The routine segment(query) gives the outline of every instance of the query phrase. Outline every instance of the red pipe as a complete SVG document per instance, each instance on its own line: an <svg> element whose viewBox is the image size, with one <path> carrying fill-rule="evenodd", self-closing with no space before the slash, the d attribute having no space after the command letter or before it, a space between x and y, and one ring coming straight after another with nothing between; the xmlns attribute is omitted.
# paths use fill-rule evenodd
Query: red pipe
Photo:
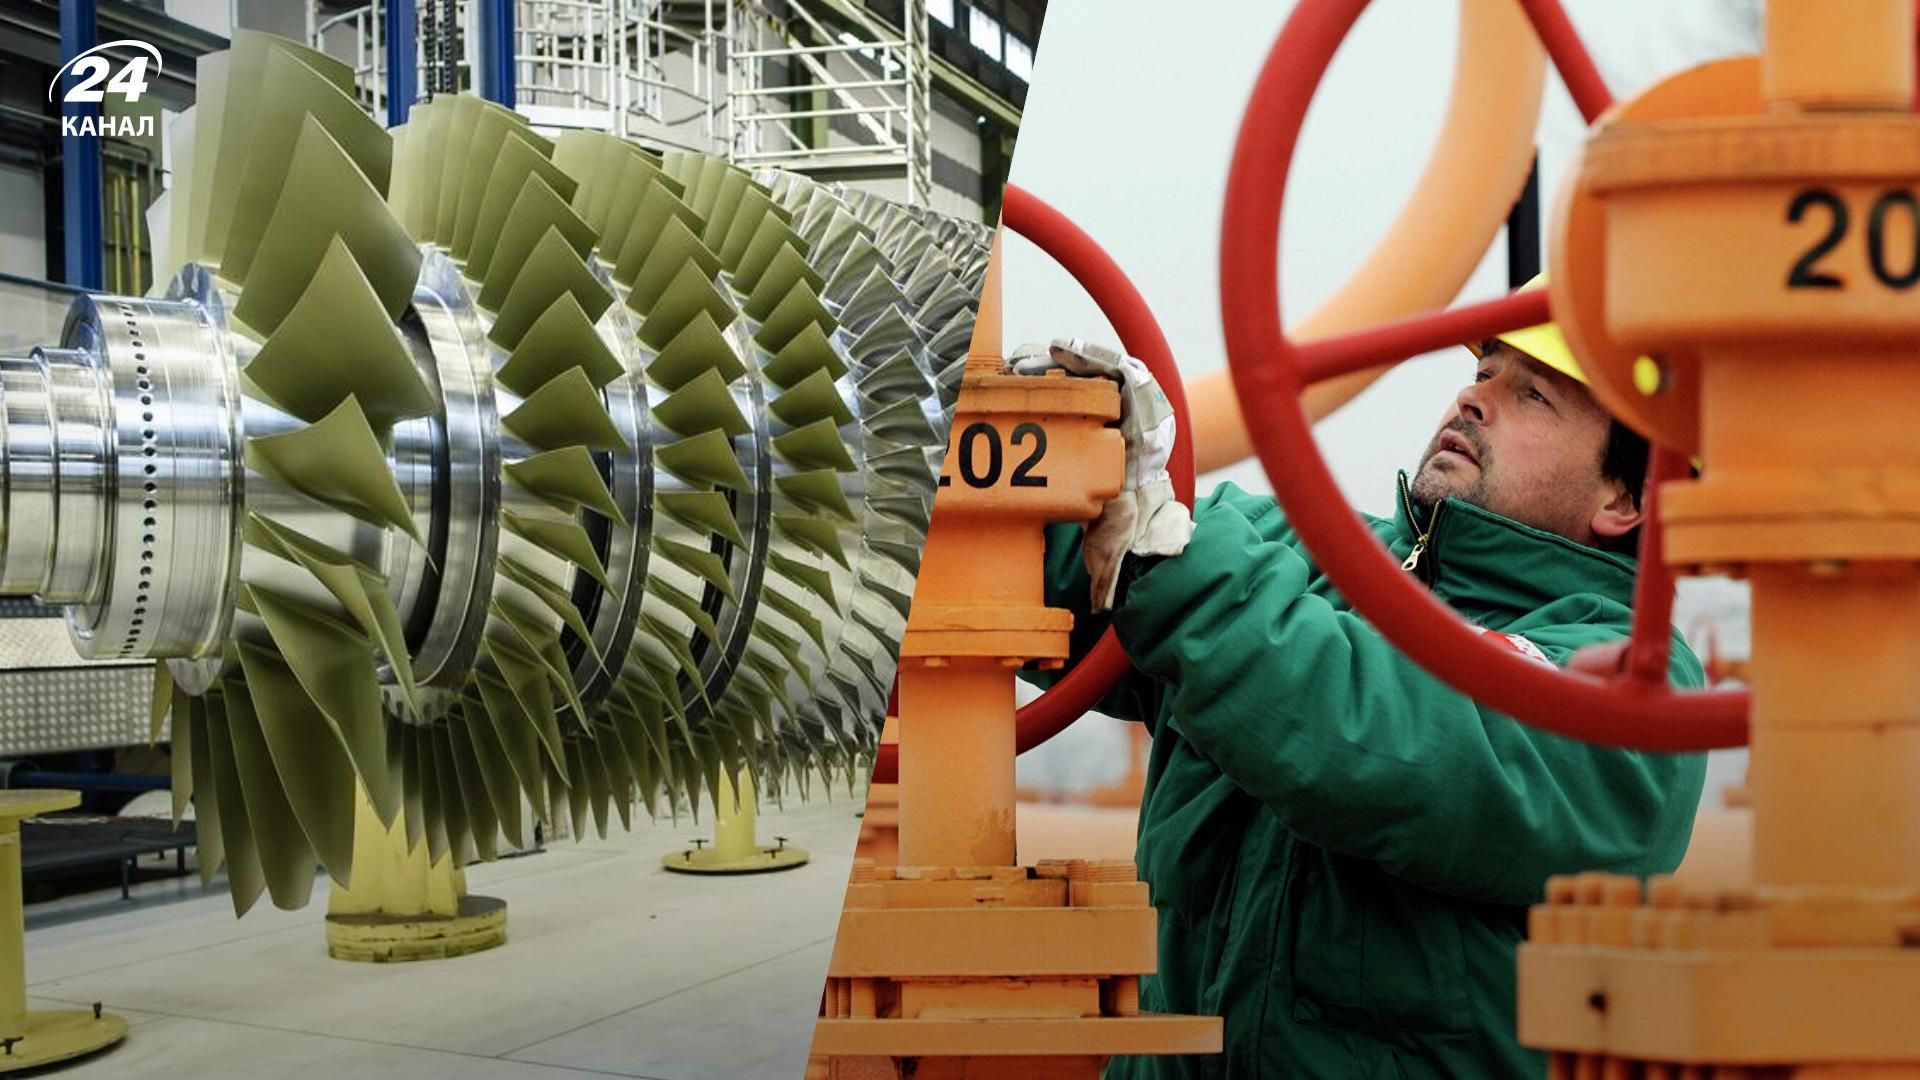
<svg viewBox="0 0 1920 1080"><path fill-rule="evenodd" d="M1576 105L1590 126L1612 103L1612 96L1584 44L1558 0L1520 0L1522 5Z"/></svg>
<svg viewBox="0 0 1920 1080"><path fill-rule="evenodd" d="M1256 451L1293 525L1317 563L1359 613L1404 652L1455 689L1527 723L1584 741L1652 750L1694 751L1745 744L1749 698L1744 691L1673 692L1663 681L1611 680L1553 668L1492 645L1401 569L1347 505L1317 448L1299 397L1306 384L1301 354L1282 329L1278 263L1281 211L1291 160L1309 103L1336 49L1366 5L1366 0L1300 0L1262 68L1239 131L1228 180L1221 244L1222 311L1231 373L1245 414L1266 421L1249 425ZM1556 63L1576 67L1586 57L1556 4L1528 3L1544 34L1562 35L1546 42ZM1579 69L1562 75L1585 96L1582 108L1604 107ZM1515 303L1507 330L1529 325L1531 314ZM1641 649L1652 649L1646 618L1639 629Z"/></svg>
<svg viewBox="0 0 1920 1080"><path fill-rule="evenodd" d="M1650 460L1642 493L1642 508L1645 518L1640 543L1627 676L1652 686L1663 686L1667 682L1671 649L1671 626L1675 587L1670 568L1665 563L1662 523L1659 518L1659 485L1688 476L1688 462L1684 455L1665 447L1656 447Z"/></svg>
<svg viewBox="0 0 1920 1080"><path fill-rule="evenodd" d="M1178 499L1192 507L1195 484L1193 440L1186 396L1170 348L1147 303L1113 259L1089 235L1056 210L1023 189L1009 183L1003 198L1003 225L1032 242L1069 272L1086 290L1113 327L1127 353L1143 361L1165 392L1176 416L1176 438L1168 466ZM1132 666L1111 628L1079 662L1042 695L1016 712L1016 750L1022 753L1054 736L1092 708ZM897 783L897 746L883 744L877 750L873 783Z"/></svg>
<svg viewBox="0 0 1920 1080"><path fill-rule="evenodd" d="M1484 341L1507 327L1536 325L1551 319L1545 290L1528 290L1491 301L1463 306L1446 311L1402 319L1360 331L1298 344L1295 355L1306 385L1352 372L1377 367L1467 341Z"/></svg>

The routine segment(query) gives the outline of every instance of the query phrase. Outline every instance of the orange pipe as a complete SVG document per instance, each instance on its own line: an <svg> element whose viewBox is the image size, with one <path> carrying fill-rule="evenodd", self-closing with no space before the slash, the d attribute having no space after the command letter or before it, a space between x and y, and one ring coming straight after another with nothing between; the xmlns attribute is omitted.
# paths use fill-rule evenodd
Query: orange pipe
<svg viewBox="0 0 1920 1080"><path fill-rule="evenodd" d="M1920 725L1920 667L1913 663L1914 644L1920 640L1920 569L1904 561L1847 566L1763 563L1751 569L1754 688L1749 780L1754 802L1754 881L1758 885L1920 889Z"/></svg>
<svg viewBox="0 0 1920 1080"><path fill-rule="evenodd" d="M1768 4L1765 12L1767 49L1763 65L1763 91L1771 109L1906 110L1913 100L1915 81L1913 57L1914 6L1902 0L1856 0L1843 4Z"/></svg>
<svg viewBox="0 0 1920 1080"><path fill-rule="evenodd" d="M1003 362L1003 328L1000 314L1002 291L1002 228L996 227L983 280L979 304L967 358L967 371L997 372Z"/></svg>
<svg viewBox="0 0 1920 1080"><path fill-rule="evenodd" d="M1504 224L1530 170L1545 75L1544 52L1519 5L1512 0L1462 0L1459 42L1448 110L1438 140L1412 195L1387 233L1344 287L1293 329L1294 338L1303 341L1334 335L1445 306L1459 292ZM1196 468L1204 474L1250 457L1253 450L1227 368L1219 369L1187 384L1196 442ZM1378 368L1318 383L1303 395L1307 412L1317 422L1356 396L1387 370Z"/></svg>
<svg viewBox="0 0 1920 1080"><path fill-rule="evenodd" d="M1015 866L1015 808L1014 687L1011 670L997 658L957 658L942 667L904 666L899 670L902 716L906 718L899 758L900 806L899 861L906 866Z"/></svg>
<svg viewBox="0 0 1920 1080"><path fill-rule="evenodd" d="M994 658L944 658L934 665L902 664L897 673L901 717L912 717L912 738L900 738L899 781L903 793L899 813L898 858L906 865L1011 865L1015 862L1013 726L994 721L1014 708L1013 684L1004 665ZM1004 545L1037 547L1040 536L1001 535L992 522L948 516L939 529L929 530L922 565L967 565L970 552L997 549L1019 566L1038 559L1039 552L1005 550ZM1001 231L996 228L966 362L969 375L997 373L1002 365ZM1044 594L1028 574L979 575L974 583L989 595L972 594L977 602L1017 605L1041 605ZM930 599L939 599L944 589L927 589Z"/></svg>
<svg viewBox="0 0 1920 1080"><path fill-rule="evenodd" d="M900 865L908 866L1015 866L1015 676L1023 662L1065 658L1070 615L1044 607L1044 525L1051 521L1091 519L1119 488L1123 473L1123 445L1119 432L1105 425L1118 416L1118 386L1108 380L1002 375L1000 246L997 236L982 290L972 343L897 676L900 698L898 757ZM1014 484L1009 464L1026 458L1040 483Z"/></svg>

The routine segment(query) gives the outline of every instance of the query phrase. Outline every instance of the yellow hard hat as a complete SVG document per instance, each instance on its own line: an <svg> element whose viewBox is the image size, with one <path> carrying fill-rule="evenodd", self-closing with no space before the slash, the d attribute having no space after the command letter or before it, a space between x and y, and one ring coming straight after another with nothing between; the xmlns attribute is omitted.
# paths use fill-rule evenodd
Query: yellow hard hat
<svg viewBox="0 0 1920 1080"><path fill-rule="evenodd" d="M1584 386L1591 386L1557 323L1549 322L1497 335L1497 339L1530 358L1579 382ZM1633 371L1634 384L1644 394L1653 394L1659 386L1661 375L1658 365L1649 357L1642 356L1636 362ZM1547 287L1547 275L1542 271L1515 291L1528 291ZM1481 355L1480 342L1466 346L1477 357ZM1697 457L1692 464L1697 471L1701 467Z"/></svg>
<svg viewBox="0 0 1920 1080"><path fill-rule="evenodd" d="M1588 381L1565 338L1556 323L1549 322L1497 335L1497 339L1532 359L1585 385ZM1544 272L1535 276L1516 291L1522 292L1546 288L1547 276ZM1467 346L1477 358L1481 353L1480 343L1472 343Z"/></svg>

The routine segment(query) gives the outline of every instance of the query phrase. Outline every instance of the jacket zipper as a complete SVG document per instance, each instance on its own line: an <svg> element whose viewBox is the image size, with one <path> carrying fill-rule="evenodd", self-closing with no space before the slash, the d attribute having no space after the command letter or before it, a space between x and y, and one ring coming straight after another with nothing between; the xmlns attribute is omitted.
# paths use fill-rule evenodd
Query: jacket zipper
<svg viewBox="0 0 1920 1080"><path fill-rule="evenodd" d="M1399 480L1400 493L1410 523L1414 523L1416 538L1414 545L1402 564L1402 570L1415 574L1423 555L1429 552L1433 534L1444 508L1444 501L1435 507L1428 519L1425 528L1421 529L1417 522L1417 517L1406 478L1403 473Z"/></svg>

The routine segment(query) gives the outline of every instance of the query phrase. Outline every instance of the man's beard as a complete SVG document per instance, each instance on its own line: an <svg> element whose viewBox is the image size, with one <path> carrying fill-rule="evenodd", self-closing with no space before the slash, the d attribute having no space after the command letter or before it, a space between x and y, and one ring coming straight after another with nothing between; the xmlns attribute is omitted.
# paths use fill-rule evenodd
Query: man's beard
<svg viewBox="0 0 1920 1080"><path fill-rule="evenodd" d="M1426 519L1441 500L1449 497L1486 508L1486 488L1490 451L1478 432L1478 426L1464 419L1456 418L1438 430L1422 455L1409 491L1414 507L1422 520ZM1470 487L1460 488L1451 476L1441 473L1429 472L1428 468L1441 449L1441 434L1452 431L1468 444L1474 454L1476 474Z"/></svg>

